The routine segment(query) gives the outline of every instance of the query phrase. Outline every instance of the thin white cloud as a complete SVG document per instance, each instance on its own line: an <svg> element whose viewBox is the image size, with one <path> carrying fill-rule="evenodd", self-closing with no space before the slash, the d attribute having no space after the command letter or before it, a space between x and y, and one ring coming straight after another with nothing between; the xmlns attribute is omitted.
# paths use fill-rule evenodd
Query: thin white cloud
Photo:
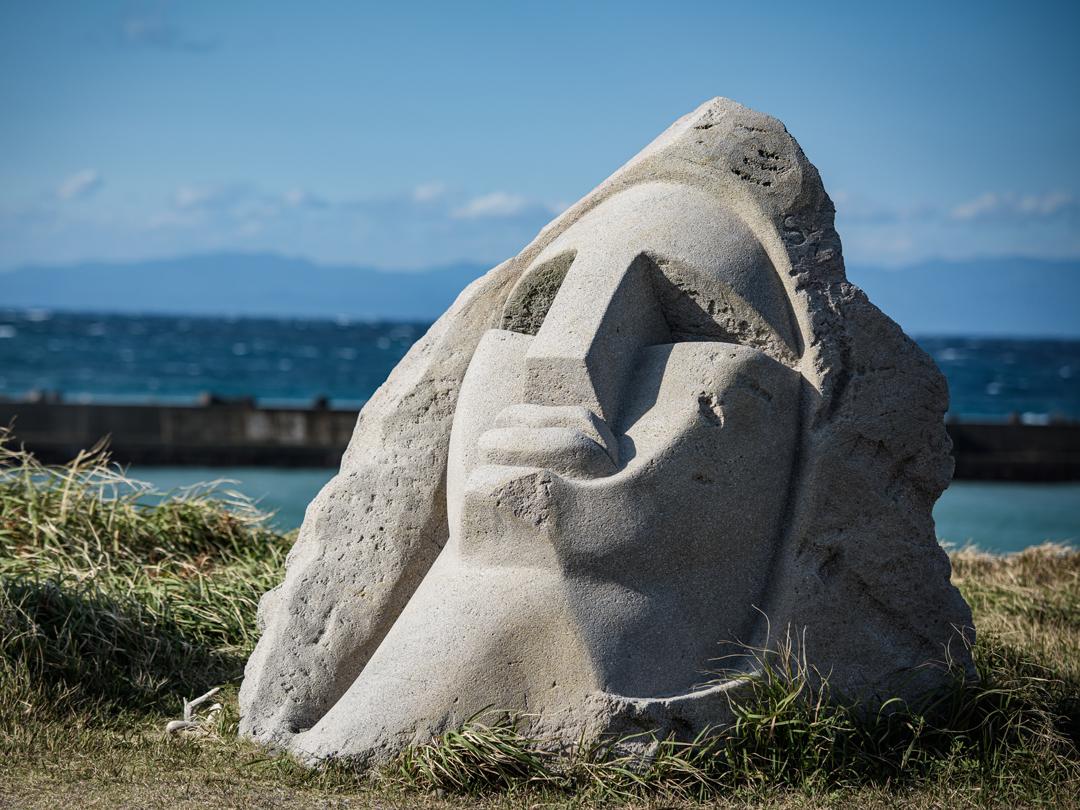
<svg viewBox="0 0 1080 810"><path fill-rule="evenodd" d="M843 239L845 256L857 263L907 263L929 257L962 259L977 256L1024 255L1059 258L1080 253L1077 223L1080 218L1080 204L1074 194L1062 191L1042 193L988 192L953 205L925 203L901 205L889 204L840 190L832 195L837 209L837 226Z"/></svg>
<svg viewBox="0 0 1080 810"><path fill-rule="evenodd" d="M94 169L83 169L66 178L56 190L56 196L63 201L68 201L86 198L96 192L103 184L103 179L98 171Z"/></svg>
<svg viewBox="0 0 1080 810"><path fill-rule="evenodd" d="M174 189L163 208L137 213L131 224L143 233L133 241L155 245L156 252L168 253L167 245L180 244L183 251L227 249L231 246L310 256L326 262L359 261L387 267L421 267L456 261L494 262L519 250L554 213L553 207L522 195L504 192L468 198L432 182L418 194L417 187L396 195L359 198L324 198L305 188L278 190L262 188L249 182L211 184L189 183Z"/></svg>
<svg viewBox="0 0 1080 810"><path fill-rule="evenodd" d="M907 206L890 205L858 193L852 193L846 190L839 190L831 194L839 220L848 223L873 224L879 225L908 222L929 221L942 217L940 209L928 204L919 204Z"/></svg>
<svg viewBox="0 0 1080 810"><path fill-rule="evenodd" d="M120 35L123 42L130 46L192 52L207 52L215 49L219 43L211 38L193 36L180 27L167 19L163 11L130 15L122 20L120 26Z"/></svg>
<svg viewBox="0 0 1080 810"><path fill-rule="evenodd" d="M998 195L991 193L984 193L978 197L955 206L950 213L953 219L962 220L972 220L978 218L988 211L994 209L998 204Z"/></svg>
<svg viewBox="0 0 1080 810"><path fill-rule="evenodd" d="M308 199L304 192L287 192L282 195L273 195L262 192L250 185L237 183L218 185L182 185L173 192L172 206L180 211L216 213L229 212L241 215L254 209L263 212L279 210L284 205L303 205Z"/></svg>
<svg viewBox="0 0 1080 810"><path fill-rule="evenodd" d="M985 222L1020 224L1052 219L1080 212L1080 206L1075 195L1062 191L1041 193L987 192L949 208L945 208L925 203L907 206L892 205L841 190L832 195L840 222L874 225L931 222L959 224Z"/></svg>
<svg viewBox="0 0 1080 810"><path fill-rule="evenodd" d="M959 221L1014 220L1035 220L1052 218L1077 210L1077 200L1072 194L1060 191L1038 194L1021 194L1013 192L1000 193L988 192L954 207L950 210L950 218Z"/></svg>
<svg viewBox="0 0 1080 810"><path fill-rule="evenodd" d="M294 188L285 192L282 196L284 203L293 208L322 208L327 206L327 202L321 197L301 188Z"/></svg>
<svg viewBox="0 0 1080 810"><path fill-rule="evenodd" d="M461 219L500 218L515 217L536 206L527 199L521 195L497 191L471 199L461 206L452 211L452 216Z"/></svg>
<svg viewBox="0 0 1080 810"><path fill-rule="evenodd" d="M189 210L206 207L221 195L221 190L209 187L181 186L176 189L173 195L173 205L179 210Z"/></svg>
<svg viewBox="0 0 1080 810"><path fill-rule="evenodd" d="M323 197L308 187L265 188L250 182L186 183L163 195L157 208L138 204L115 208L66 202L92 194L103 181L97 170L84 169L33 199L18 204L0 199L0 239L8 248L7 264L154 253L162 255L230 249L258 249L311 257L325 262L358 262L387 267L422 267L459 260L493 263L519 251L563 205L551 205L524 194L503 191L470 196L433 181L395 194L375 197ZM1076 193L982 195L958 204L890 204L840 191L834 195L845 255L851 264L900 265L928 258L1016 255L1059 258L1080 256L1080 230L1077 226L1078 201Z"/></svg>
<svg viewBox="0 0 1080 810"><path fill-rule="evenodd" d="M222 185L182 185L174 190L168 208L151 214L146 220L146 226L151 229L179 229L213 231L228 229L249 234L255 231L252 223L267 221L279 216L284 209L300 209L314 205L314 198L309 199L303 192L287 192L283 194L267 194L247 184L226 184Z"/></svg>
<svg viewBox="0 0 1080 810"><path fill-rule="evenodd" d="M432 182L418 185L413 191L412 197L415 202L431 202L444 196L447 190L444 184L437 182Z"/></svg>

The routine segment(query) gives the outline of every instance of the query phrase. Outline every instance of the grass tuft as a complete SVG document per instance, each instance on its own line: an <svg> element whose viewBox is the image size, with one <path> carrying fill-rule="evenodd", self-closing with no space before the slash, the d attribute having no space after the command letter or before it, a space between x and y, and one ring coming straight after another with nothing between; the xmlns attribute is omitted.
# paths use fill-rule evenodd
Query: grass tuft
<svg viewBox="0 0 1080 810"><path fill-rule="evenodd" d="M797 637L771 652L756 651L758 676L738 690L734 725L689 742L635 738L632 745L580 745L568 752L550 750L523 732L523 718L488 715L405 753L378 774L359 773L339 765L315 772L237 739L236 687L255 638L255 612L259 596L278 580L291 539L269 529L266 515L220 483L164 493L129 477L99 446L64 465L42 466L0 430L0 761L0 805L25 806L326 806L326 802L410 806L696 806L782 806L938 807L997 804L1075 806L1080 787L1080 552L1049 545L1002 557L967 548L953 553L954 579L974 609L980 635L973 651L980 678L975 684L958 674L950 688L913 707L894 700L874 708L847 700L802 657ZM184 701L222 684L222 710L195 735L165 736L164 723L180 717Z"/></svg>
<svg viewBox="0 0 1080 810"><path fill-rule="evenodd" d="M776 650L754 652L757 673L732 702L735 724L689 741L651 740L642 753L611 754L628 747L619 743L581 748L568 754L546 750L516 730L521 724L504 715L489 723L475 717L466 727L405 753L383 775L405 789L477 795L496 790L537 788L598 799L644 799L657 795L701 803L752 789L782 788L808 794L886 786L918 786L956 768L984 779L1080 780L1080 761L1075 743L1061 729L1056 696L1060 684L1048 678L1016 673L994 644L976 648L983 679L975 684L962 672L956 672L951 686L914 708L895 699L872 708L833 694L827 679L811 667L790 638Z"/></svg>
<svg viewBox="0 0 1080 810"><path fill-rule="evenodd" d="M208 485L165 494L126 476L101 447L80 455L68 465L46 466L11 444L8 432L0 430L0 694L27 713L62 715L96 710L105 714L162 709L176 693L197 692L237 677L255 640L255 612L260 595L275 583L290 541L267 528L267 517L239 496Z"/></svg>

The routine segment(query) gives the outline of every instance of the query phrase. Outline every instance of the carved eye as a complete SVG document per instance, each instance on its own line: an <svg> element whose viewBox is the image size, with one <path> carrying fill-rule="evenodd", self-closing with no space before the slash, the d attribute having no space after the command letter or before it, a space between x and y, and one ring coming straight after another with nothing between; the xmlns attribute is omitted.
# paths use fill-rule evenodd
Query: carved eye
<svg viewBox="0 0 1080 810"><path fill-rule="evenodd" d="M737 294L727 282L719 278L711 278L675 261L642 253L636 260L647 264L646 270L650 272L656 297L673 342L690 341L726 342L758 348L784 363L794 362L795 356L791 348L755 306Z"/></svg>
<svg viewBox="0 0 1080 810"><path fill-rule="evenodd" d="M568 251L535 268L520 280L512 292L504 308L502 320L502 329L530 335L537 334L576 256L576 251Z"/></svg>
<svg viewBox="0 0 1080 810"><path fill-rule="evenodd" d="M732 310L729 301L730 289L726 284L715 282L709 285L712 289L706 290L700 275L674 262L642 253L635 261L642 264L651 279L658 304L670 331L672 342L699 341L741 343L740 336L729 327L730 318L726 317Z"/></svg>

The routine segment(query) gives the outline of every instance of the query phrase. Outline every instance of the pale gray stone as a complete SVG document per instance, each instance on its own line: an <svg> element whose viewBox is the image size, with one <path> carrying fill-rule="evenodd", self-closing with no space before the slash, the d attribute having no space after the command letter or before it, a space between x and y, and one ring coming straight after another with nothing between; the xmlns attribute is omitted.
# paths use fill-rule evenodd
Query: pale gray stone
<svg viewBox="0 0 1080 810"><path fill-rule="evenodd" d="M949 580L949 560L936 543L930 510L951 476L944 379L931 360L845 278L833 207L814 168L780 122L724 99L714 99L680 120L605 182L549 224L520 254L473 283L402 361L362 412L340 472L311 504L282 583L260 603L261 636L241 689L242 733L316 763L339 757L374 764L490 709L529 714L530 732L558 743L644 729L684 737L729 721L731 693L757 666L747 650L777 647L788 632L803 639L805 658L845 693L872 699L898 694L913 699L950 678L941 661L970 672L971 612Z"/></svg>

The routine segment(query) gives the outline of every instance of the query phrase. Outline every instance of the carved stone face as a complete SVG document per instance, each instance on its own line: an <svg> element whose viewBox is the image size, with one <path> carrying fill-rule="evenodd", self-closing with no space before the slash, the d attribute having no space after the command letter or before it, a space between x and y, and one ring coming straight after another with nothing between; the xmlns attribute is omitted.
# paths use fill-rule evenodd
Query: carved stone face
<svg viewBox="0 0 1080 810"><path fill-rule="evenodd" d="M684 186L654 183L631 188L600 205L554 240L534 261L509 296L501 329L489 330L478 346L462 385L451 437L447 493L451 535L448 551L465 564L555 570L601 688L612 694L642 698L683 693L706 680L710 661L731 651L722 644L744 638L763 594L785 511L798 438L800 375L781 361L795 357L789 302L764 250L745 224L703 192Z"/></svg>
<svg viewBox="0 0 1080 810"><path fill-rule="evenodd" d="M702 709L715 690L703 689L721 657L740 651L767 586L785 516L799 430L801 376L782 361L794 358L790 308L771 262L746 225L705 193L681 186L653 182L616 194L566 230L523 273L501 314L503 327L483 334L462 382L450 437L446 494L450 539L360 675L310 734L320 757L342 750L367 750L380 738L415 739L462 722L485 707L537 713L556 737L575 738L582 726L607 727L610 714L588 708L600 704L644 706L675 699L681 716L718 717L715 707Z"/></svg>
<svg viewBox="0 0 1080 810"><path fill-rule="evenodd" d="M404 359L362 411L339 474L310 506L283 580L260 604L262 637L248 664L240 697L242 733L317 764L339 758L375 764L492 709L517 713L531 737L560 745L646 731L688 739L732 720L731 690L745 678L704 686L718 667L749 666L746 650L774 649L786 629L799 635L802 657L850 696L894 695L914 700L955 677L925 664L946 657L975 673L967 648L954 637L972 621L934 536L931 509L952 471L944 423L948 389L932 361L846 279L832 205L815 170L780 121L715 98L675 123L605 182L557 218L519 255L475 281Z"/></svg>

